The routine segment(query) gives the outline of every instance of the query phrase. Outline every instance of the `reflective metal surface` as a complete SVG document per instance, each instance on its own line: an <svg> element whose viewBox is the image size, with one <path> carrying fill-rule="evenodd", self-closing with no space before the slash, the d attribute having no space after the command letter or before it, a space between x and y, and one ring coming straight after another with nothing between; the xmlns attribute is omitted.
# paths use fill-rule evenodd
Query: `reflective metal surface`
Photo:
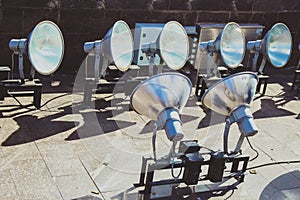
<svg viewBox="0 0 300 200"><path fill-rule="evenodd" d="M253 116L251 112L250 107L249 105L241 105L232 112L232 116L234 121L238 123L239 129L244 136L249 137L247 136L252 136L258 133L258 129L254 121Z"/></svg>
<svg viewBox="0 0 300 200"><path fill-rule="evenodd" d="M169 67L174 70L178 70L184 66L188 58L189 52L189 43L187 34L183 26L179 23L175 21L171 21L167 23L166 23L159 37L159 48L160 54L164 61L168 66Z"/></svg>
<svg viewBox="0 0 300 200"><path fill-rule="evenodd" d="M151 119L157 121L158 119L158 115L166 108L172 107L176 108L180 111L184 107L187 102L191 92L192 86L191 81L185 76L181 74L177 73L163 73L151 77L138 85L135 89L131 95L130 100L131 105L134 111Z"/></svg>
<svg viewBox="0 0 300 200"><path fill-rule="evenodd" d="M148 44L152 42L156 42L164 26L164 24L160 23L161 24L155 23L137 23L135 24L134 35L134 55L133 62L139 66L143 66L148 67L149 65L149 60L146 55L146 54L142 52L142 46L146 44ZM155 56L154 63L156 65L160 64L160 56L156 54Z"/></svg>
<svg viewBox="0 0 300 200"><path fill-rule="evenodd" d="M228 67L232 68L236 68L243 60L245 52L246 47L245 46L245 37L240 27L237 23L231 22L224 27L224 28L221 34L220 42L218 47L221 54L221 56L224 62Z"/></svg>
<svg viewBox="0 0 300 200"><path fill-rule="evenodd" d="M199 43L208 41L213 40L215 40L220 33L222 31L226 24L212 23L201 23L197 24L197 31L199 35ZM224 63L222 59L221 60L219 55L215 54L212 56L208 56L206 51L202 51L201 52L199 48L197 51L195 63L195 68L199 70L202 73L206 73L206 69L208 68L212 68L215 66L210 63L215 63L215 65L224 65ZM251 41L255 40L260 39L262 35L261 35L264 28L264 26L257 24L239 24L245 36L246 40L247 41ZM246 50L243 62L244 66L247 66L248 58L250 52Z"/></svg>
<svg viewBox="0 0 300 200"><path fill-rule="evenodd" d="M244 104L249 105L252 101L255 94L256 88L258 82L258 78L256 74L251 72L240 72L242 73L237 73L227 77L219 81L210 87L202 97L202 104L208 108L223 115L230 116L232 111L233 111L239 106Z"/></svg>
<svg viewBox="0 0 300 200"><path fill-rule="evenodd" d="M102 48L102 52L101 52L105 57L109 59L110 62L114 62L114 63L118 69L122 71L126 71L130 65L133 59L133 37L130 29L126 22L119 20L113 26L106 34L101 42Z"/></svg>
<svg viewBox="0 0 300 200"><path fill-rule="evenodd" d="M37 71L41 74L46 75L51 74L56 71L60 64L63 58L64 50L64 43L63 36L58 26L54 23L50 21L43 21L37 24L27 40L27 46L28 56L32 64Z"/></svg>
<svg viewBox="0 0 300 200"><path fill-rule="evenodd" d="M281 23L277 23L270 29L264 39L264 43L262 49L263 53L267 55L268 59L274 67L283 67L288 61L290 57L292 49L292 37L290 32L288 28L285 24Z"/></svg>
<svg viewBox="0 0 300 200"><path fill-rule="evenodd" d="M9 43L9 47L12 51L17 52L27 53L25 52L26 50L26 45L27 39L23 38L24 39L11 39Z"/></svg>

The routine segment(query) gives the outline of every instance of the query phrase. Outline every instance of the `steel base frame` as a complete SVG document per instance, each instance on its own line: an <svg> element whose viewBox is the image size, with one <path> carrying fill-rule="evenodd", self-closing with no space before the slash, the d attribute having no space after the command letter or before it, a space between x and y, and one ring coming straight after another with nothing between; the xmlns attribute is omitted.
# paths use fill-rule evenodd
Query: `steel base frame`
<svg viewBox="0 0 300 200"><path fill-rule="evenodd" d="M179 179L170 179L157 181L153 181L155 171L159 170L170 169L172 168L172 164L166 164L166 160L159 160L155 161L150 157L143 157L142 160L142 166L141 170L139 183L133 185L136 187L145 186L144 190L138 192L141 194L143 194L144 198L142 199L146 200L150 200L151 198L151 190L153 186L165 185L172 184L178 184L183 183L183 179L177 178ZM238 155L240 156L230 157L230 156L226 159L226 163L232 163L230 171L233 175L231 177L236 179L238 183L240 183L244 181L245 174L244 174L247 168L248 163L249 159L249 156L245 155ZM174 163L173 168L180 168L184 168L184 164L180 161ZM210 160L205 160L201 166L206 165L210 165ZM241 162L242 163L242 167L240 170L239 168ZM155 162L153 163L148 164L149 161L153 161ZM204 180L208 180L209 179L205 178L198 181Z"/></svg>
<svg viewBox="0 0 300 200"><path fill-rule="evenodd" d="M9 79L11 80L2 80L0 83L0 100L4 100L5 97L10 96L33 96L33 104L38 110L41 106L41 105L42 84L39 79L27 80L13 79Z"/></svg>

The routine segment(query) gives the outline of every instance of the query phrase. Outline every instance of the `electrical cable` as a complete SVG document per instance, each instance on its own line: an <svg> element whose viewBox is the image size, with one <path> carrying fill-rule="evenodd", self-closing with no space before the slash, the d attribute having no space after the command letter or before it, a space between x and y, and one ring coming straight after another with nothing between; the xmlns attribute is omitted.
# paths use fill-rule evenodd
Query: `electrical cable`
<svg viewBox="0 0 300 200"><path fill-rule="evenodd" d="M234 189L231 189L231 194L223 200L228 200L229 199L233 196L234 192Z"/></svg>
<svg viewBox="0 0 300 200"><path fill-rule="evenodd" d="M175 162L174 161L174 157L172 157L171 164L171 172L172 176L174 179L178 179L180 176L182 172L182 167L181 167L179 172L177 176L174 175L174 166Z"/></svg>
<svg viewBox="0 0 300 200"><path fill-rule="evenodd" d="M268 166L274 165L285 164L289 164L300 163L300 160L293 160L291 161L281 161L269 163L267 163L255 166L247 168L246 170L249 170L258 168ZM254 160L259 156L259 152L253 147L248 137L246 137L246 138L251 149L256 152L256 156L253 158L248 161L252 161Z"/></svg>
<svg viewBox="0 0 300 200"><path fill-rule="evenodd" d="M64 94L63 94L59 96L53 97L55 98L50 99L40 106L40 108L44 107L45 106L50 102L56 99L66 96L72 94L70 93L66 93ZM27 106L22 104L14 95L10 94L8 94L9 96L16 100L19 105L23 108L25 108L29 110L30 110L32 109L28 109Z"/></svg>
<svg viewBox="0 0 300 200"><path fill-rule="evenodd" d="M210 151L212 152L216 152L215 151L207 147L201 146L199 147Z"/></svg>
<svg viewBox="0 0 300 200"><path fill-rule="evenodd" d="M43 104L39 107L41 108L45 106L52 101L59 98L69 95L73 94L69 92L66 93L55 97L53 97L53 98L48 100Z"/></svg>
<svg viewBox="0 0 300 200"><path fill-rule="evenodd" d="M179 172L177 176L174 175L174 166L175 162L174 160L175 156L176 142L173 142L172 147L170 152L171 158L171 174L174 179L178 179L180 176L182 172L182 167L181 167Z"/></svg>
<svg viewBox="0 0 300 200"><path fill-rule="evenodd" d="M253 161L254 160L259 156L259 152L253 147L248 137L246 137L248 143L251 149L255 152L256 152L256 156L255 157L250 159L249 162Z"/></svg>
<svg viewBox="0 0 300 200"><path fill-rule="evenodd" d="M250 170L262 167L274 165L285 164L291 164L300 163L300 160L294 160L290 161L281 161L269 163L267 163L255 166L247 168L246 170Z"/></svg>
<svg viewBox="0 0 300 200"><path fill-rule="evenodd" d="M8 93L8 95L14 99L22 108L23 108L27 107L21 103L16 97L11 94ZM29 108L29 110L30 110L30 109Z"/></svg>

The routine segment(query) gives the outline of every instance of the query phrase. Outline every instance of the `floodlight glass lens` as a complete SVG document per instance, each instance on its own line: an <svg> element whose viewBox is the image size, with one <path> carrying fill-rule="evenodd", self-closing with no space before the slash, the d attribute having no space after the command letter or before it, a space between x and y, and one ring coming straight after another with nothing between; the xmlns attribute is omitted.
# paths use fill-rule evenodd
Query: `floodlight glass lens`
<svg viewBox="0 0 300 200"><path fill-rule="evenodd" d="M45 75L51 74L56 71L60 64L62 60L64 51L64 43L62 34L58 26L54 23L50 21L43 21L36 26L29 37L28 41L28 55L30 60L32 64L39 73Z"/></svg>
<svg viewBox="0 0 300 200"><path fill-rule="evenodd" d="M115 24L112 31L111 42L111 51L113 60L118 69L122 71L126 71L130 65L132 61L133 57L133 39L131 31L127 24L123 21L119 21L115 23Z"/></svg>
<svg viewBox="0 0 300 200"><path fill-rule="evenodd" d="M185 30L182 26L182 25L177 22L173 21L171 21L166 24L165 25L160 35L159 40L159 48L161 56L166 64L173 70L177 70L183 67L188 59L189 47L188 37Z"/></svg>
<svg viewBox="0 0 300 200"><path fill-rule="evenodd" d="M292 39L291 34L287 26L281 23L277 23L279 24L275 24L269 32L267 36L266 46L267 52L266 52L270 62L271 62L273 66L278 67L283 67L288 61L290 57L292 46Z"/></svg>
<svg viewBox="0 0 300 200"><path fill-rule="evenodd" d="M224 62L228 67L232 68L236 68L242 61L244 57L245 49L245 38L239 25L233 22L227 24L223 30L222 37L221 35L220 49L222 58Z"/></svg>

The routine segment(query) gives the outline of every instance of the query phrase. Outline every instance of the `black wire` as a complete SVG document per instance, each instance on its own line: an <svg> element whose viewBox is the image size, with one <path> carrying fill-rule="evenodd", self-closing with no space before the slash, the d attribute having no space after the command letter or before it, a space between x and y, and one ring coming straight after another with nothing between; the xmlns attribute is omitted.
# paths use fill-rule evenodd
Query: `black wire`
<svg viewBox="0 0 300 200"><path fill-rule="evenodd" d="M258 168L268 166L274 165L285 164L289 164L300 163L300 160L293 160L291 161L281 161L269 163L267 163L255 166L247 168L246 170L249 170ZM248 137L246 137L246 138L251 149L256 152L256 156L253 158L248 161L253 161L255 159L259 156L259 152L255 149L253 147Z"/></svg>
<svg viewBox="0 0 300 200"><path fill-rule="evenodd" d="M16 97L10 94L8 95L13 98L21 107L25 107Z"/></svg>
<svg viewBox="0 0 300 200"><path fill-rule="evenodd" d="M268 166L274 165L285 164L289 164L300 163L300 160L295 160L291 161L283 161L268 163L263 164L247 168L246 170L249 170L258 168Z"/></svg>
<svg viewBox="0 0 300 200"><path fill-rule="evenodd" d="M214 150L210 149L210 148L202 146L199 147L207 150L208 150L212 152L214 152Z"/></svg>
<svg viewBox="0 0 300 200"><path fill-rule="evenodd" d="M172 159L171 163L172 161L171 166L171 174L174 179L178 179L180 176L182 172L182 167L181 167L179 172L177 176L174 175L174 166L175 162L174 164L174 158L172 158Z"/></svg>
<svg viewBox="0 0 300 200"><path fill-rule="evenodd" d="M66 93L55 97L51 99L50 99L40 106L40 109L45 106L50 102L56 99L66 96L72 94L70 93ZM10 94L7 94L14 99L22 108L26 108L27 106L23 105L14 95ZM32 109L28 109L28 108L26 109L30 110Z"/></svg>
<svg viewBox="0 0 300 200"><path fill-rule="evenodd" d="M22 108L27 108L25 109L31 110L29 109L19 101L16 97L11 94L7 94L14 99Z"/></svg>
<svg viewBox="0 0 300 200"><path fill-rule="evenodd" d="M253 147L248 137L246 137L246 138L251 149L255 152L256 152L256 156L248 161L250 161L250 162L254 160L259 156L259 152Z"/></svg>
<svg viewBox="0 0 300 200"><path fill-rule="evenodd" d="M230 195L223 200L228 200L229 199L233 196L234 192L234 189L230 190L232 191Z"/></svg>
<svg viewBox="0 0 300 200"><path fill-rule="evenodd" d="M43 104L39 107L41 108L45 106L50 102L54 100L68 95L73 94L68 92L67 93L60 95L48 100Z"/></svg>

